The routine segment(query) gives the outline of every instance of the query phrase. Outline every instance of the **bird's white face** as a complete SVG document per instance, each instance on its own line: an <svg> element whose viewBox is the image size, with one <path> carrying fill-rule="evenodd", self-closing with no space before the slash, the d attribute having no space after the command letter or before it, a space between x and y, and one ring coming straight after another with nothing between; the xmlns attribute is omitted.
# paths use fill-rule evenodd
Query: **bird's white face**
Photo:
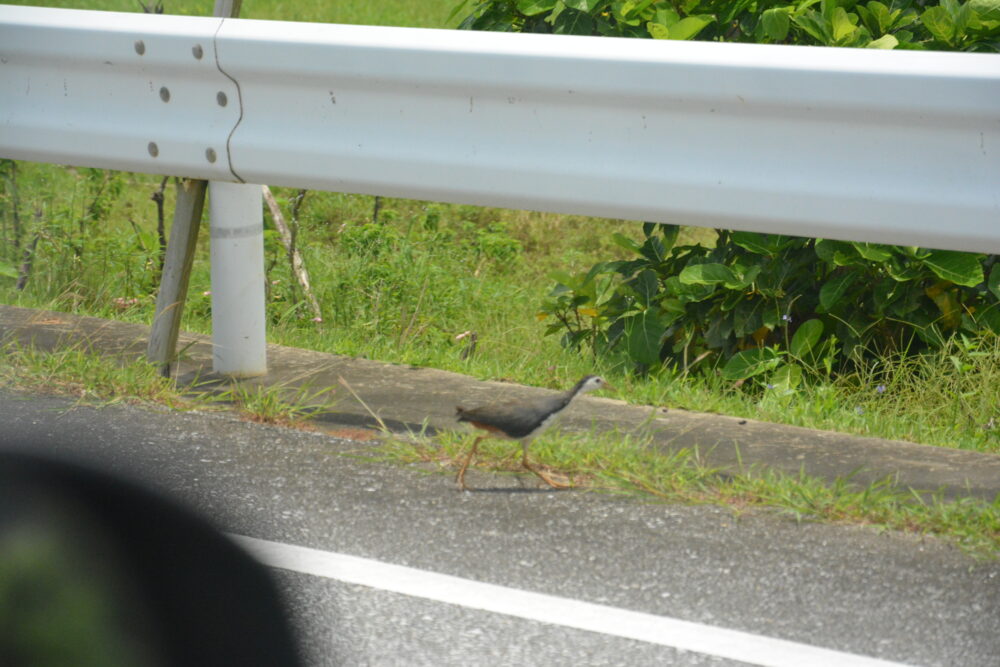
<svg viewBox="0 0 1000 667"><path fill-rule="evenodd" d="M581 392L588 392L601 389L611 388L611 385L600 376L589 376L581 389Z"/></svg>

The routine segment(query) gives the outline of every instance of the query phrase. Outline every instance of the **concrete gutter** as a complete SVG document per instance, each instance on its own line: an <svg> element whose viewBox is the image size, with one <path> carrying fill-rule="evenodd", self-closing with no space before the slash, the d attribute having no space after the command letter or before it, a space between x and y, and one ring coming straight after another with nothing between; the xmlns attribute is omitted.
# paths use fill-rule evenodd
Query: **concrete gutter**
<svg viewBox="0 0 1000 667"><path fill-rule="evenodd" d="M948 497L970 496L993 501L1000 493L1000 456L903 442L862 437L711 414L632 405L616 400L587 395L572 404L560 421L563 431L590 431L648 435L655 446L665 451L696 447L704 462L730 471L757 464L796 475L800 471L829 480L848 477L865 484L893 475L900 484L922 492L941 490ZM268 344L269 375L248 382L294 390L305 386L313 390L335 387L332 412L319 417L324 423L353 427L375 427L379 418L392 430L418 432L457 429L453 411L457 404L472 406L499 400L545 394L546 390L505 383L478 380L452 372L378 362ZM0 305L0 342L13 339L49 350L68 345L81 345L97 354L133 359L144 357L149 326ZM211 376L212 350L209 336L182 333L178 347L184 351L176 372L179 383L220 380ZM341 385L342 378L364 404Z"/></svg>

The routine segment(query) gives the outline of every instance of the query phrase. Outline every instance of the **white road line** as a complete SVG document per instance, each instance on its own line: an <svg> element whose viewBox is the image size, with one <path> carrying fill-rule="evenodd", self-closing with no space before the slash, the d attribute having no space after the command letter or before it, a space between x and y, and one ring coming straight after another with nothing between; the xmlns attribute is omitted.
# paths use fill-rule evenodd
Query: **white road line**
<svg viewBox="0 0 1000 667"><path fill-rule="evenodd" d="M480 582L359 557L237 535L230 536L265 565L430 600L562 626L651 643L768 667L897 667L901 664L809 645L681 620Z"/></svg>

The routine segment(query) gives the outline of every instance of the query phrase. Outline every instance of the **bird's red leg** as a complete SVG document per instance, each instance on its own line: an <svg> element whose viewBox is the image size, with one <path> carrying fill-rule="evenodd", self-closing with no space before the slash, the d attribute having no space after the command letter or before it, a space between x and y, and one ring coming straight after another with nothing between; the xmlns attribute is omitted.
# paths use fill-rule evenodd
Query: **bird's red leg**
<svg viewBox="0 0 1000 667"><path fill-rule="evenodd" d="M464 479L465 473L475 454L479 443L485 436L478 436L474 442L460 469L456 478L456 481L460 490L468 490L468 488L465 484Z"/></svg>
<svg viewBox="0 0 1000 667"><path fill-rule="evenodd" d="M522 449L523 453L522 458L522 466L536 475L550 486L554 488L568 488L572 485L557 482L537 468L533 466L528 462L527 451L528 447L527 443L522 443Z"/></svg>

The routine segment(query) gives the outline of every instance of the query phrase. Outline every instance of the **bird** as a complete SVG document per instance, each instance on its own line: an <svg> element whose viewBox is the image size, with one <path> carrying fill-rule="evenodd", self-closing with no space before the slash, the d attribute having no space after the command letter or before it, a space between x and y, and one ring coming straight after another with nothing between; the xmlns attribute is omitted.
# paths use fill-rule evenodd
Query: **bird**
<svg viewBox="0 0 1000 667"><path fill-rule="evenodd" d="M556 489L568 486L557 482L529 463L527 454L529 442L552 424L577 396L594 390L614 388L606 380L596 375L586 375L568 391L555 395L535 399L517 400L486 405L470 409L459 406L455 409L458 422L465 422L488 433L477 437L457 474L456 481L460 490L468 490L464 480L465 473L476 453L480 441L491 436L521 441L522 448L522 466Z"/></svg>

